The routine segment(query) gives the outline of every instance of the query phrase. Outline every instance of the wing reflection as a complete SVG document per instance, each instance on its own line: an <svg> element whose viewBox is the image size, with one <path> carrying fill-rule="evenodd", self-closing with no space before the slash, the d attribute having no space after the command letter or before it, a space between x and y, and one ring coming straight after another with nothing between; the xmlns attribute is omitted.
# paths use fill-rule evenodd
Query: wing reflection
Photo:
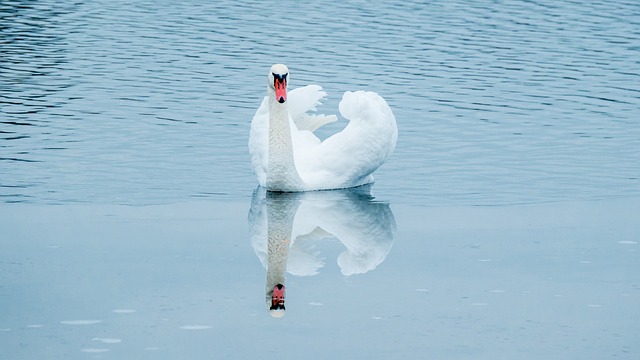
<svg viewBox="0 0 640 360"><path fill-rule="evenodd" d="M325 265L324 259L316 246L321 242L328 239L338 239L347 248L337 257L337 263L343 275L347 276L365 273L374 269L385 260L391 248L396 225L393 214L388 204L375 201L370 194L370 185L352 189L295 193L278 193L268 192L260 187L254 191L248 219L252 246L263 266L267 269L266 296L272 315L281 317L284 313L284 298L285 272L299 276L309 276L317 274Z"/></svg>

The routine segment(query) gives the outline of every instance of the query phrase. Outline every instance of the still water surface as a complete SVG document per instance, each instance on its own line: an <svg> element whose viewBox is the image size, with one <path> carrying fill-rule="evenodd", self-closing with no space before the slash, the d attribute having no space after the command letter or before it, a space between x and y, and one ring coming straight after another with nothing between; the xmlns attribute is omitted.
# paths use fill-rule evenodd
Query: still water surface
<svg viewBox="0 0 640 360"><path fill-rule="evenodd" d="M640 254L640 3L632 2L513 1L418 2L330 1L314 4L298 2L172 1L1 1L0 9L0 359L55 358L285 358L430 358L443 359L638 358ZM373 188L279 196L262 192L251 173L247 145L250 121L265 92L266 71L276 61L289 65L292 88L317 82L330 94L320 112L334 113L344 90L373 89L386 98L397 118L400 136L394 156L376 172ZM267 264L286 261L287 315L281 319L270 318L264 296L278 267ZM270 257L270 232L290 233L291 245L282 257ZM337 123L323 130L322 137L345 126Z"/></svg>
<svg viewBox="0 0 640 360"><path fill-rule="evenodd" d="M293 87L314 83L324 86L330 96L321 112L334 113L343 90L370 89L386 97L397 117L400 136L394 157L378 171L376 190L400 203L486 205L640 195L640 95L640 5L634 1L592 3L544 1L399 3L327 1L317 5L220 2L40 2L3 1L1 5L0 110L1 160L0 195L5 202L64 203L77 202L139 204L178 202L189 198L246 199L256 185L248 161L247 140L250 121L265 92L265 75L271 63L286 62L291 69ZM342 122L326 132L340 130Z"/></svg>

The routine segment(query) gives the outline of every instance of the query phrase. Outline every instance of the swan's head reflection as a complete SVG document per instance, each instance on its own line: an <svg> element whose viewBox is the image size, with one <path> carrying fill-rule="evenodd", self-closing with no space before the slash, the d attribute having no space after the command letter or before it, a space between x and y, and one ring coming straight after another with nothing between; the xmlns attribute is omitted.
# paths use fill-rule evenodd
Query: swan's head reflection
<svg viewBox="0 0 640 360"><path fill-rule="evenodd" d="M326 264L318 247L319 243L328 239L338 239L346 249L338 256L336 261L343 275L347 276L365 273L374 269L386 258L392 246L395 223L389 204L376 201L370 194L370 185L351 189L297 193L279 193L269 192L260 187L254 191L248 220L252 245L263 266L267 268L266 299L273 316L282 316L285 308L284 303L285 273L300 276L309 276L317 274Z"/></svg>

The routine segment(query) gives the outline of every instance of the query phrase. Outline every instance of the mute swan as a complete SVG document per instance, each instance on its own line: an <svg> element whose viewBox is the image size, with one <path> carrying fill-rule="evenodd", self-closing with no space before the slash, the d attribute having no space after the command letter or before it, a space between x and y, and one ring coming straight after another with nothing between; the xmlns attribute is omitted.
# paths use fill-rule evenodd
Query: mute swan
<svg viewBox="0 0 640 360"><path fill-rule="evenodd" d="M310 85L287 92L287 85L290 80L288 68L280 63L271 67L268 77L267 95L263 100L252 120L249 142L252 167L260 185L271 191L291 192L334 189L354 187L374 182L372 173L387 160L394 150L397 139L397 129L395 117L384 99L376 93L367 91L345 92L339 106L340 114L350 121L343 130L322 141L312 133L318 128L337 119L335 115L319 115L311 114L327 95L319 85Z"/></svg>

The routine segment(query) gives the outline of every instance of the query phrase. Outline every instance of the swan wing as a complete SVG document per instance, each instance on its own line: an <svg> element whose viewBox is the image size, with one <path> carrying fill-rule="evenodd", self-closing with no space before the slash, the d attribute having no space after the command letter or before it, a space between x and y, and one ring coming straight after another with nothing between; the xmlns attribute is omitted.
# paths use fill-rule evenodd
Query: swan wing
<svg viewBox="0 0 640 360"><path fill-rule="evenodd" d="M319 85L308 85L303 87L297 88L289 92L289 102L288 109L291 117L299 130L308 130L312 132L324 125L337 121L336 115L312 114L317 110L317 106L321 105L322 101L326 98L327 94L322 89Z"/></svg>
<svg viewBox="0 0 640 360"><path fill-rule="evenodd" d="M339 106L340 114L350 122L342 131L331 136L316 146L296 150L300 152L296 157L296 165L301 175L307 184L314 188L349 187L362 185L373 181L372 173L387 160L394 150L396 145L398 132L395 117L385 100L378 93L365 91L345 92Z"/></svg>

